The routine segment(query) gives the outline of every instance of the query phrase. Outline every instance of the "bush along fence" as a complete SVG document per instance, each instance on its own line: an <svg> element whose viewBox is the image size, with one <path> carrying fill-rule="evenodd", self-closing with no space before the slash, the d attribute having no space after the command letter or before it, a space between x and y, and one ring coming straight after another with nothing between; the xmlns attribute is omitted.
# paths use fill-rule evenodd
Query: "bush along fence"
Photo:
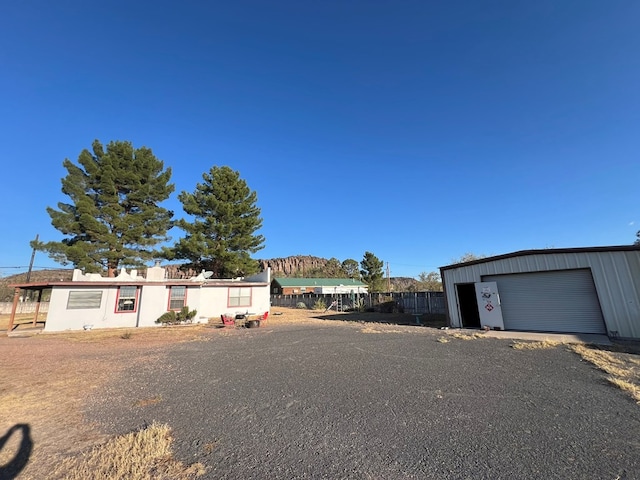
<svg viewBox="0 0 640 480"><path fill-rule="evenodd" d="M355 310L366 311L392 311L416 314L445 314L445 302L443 292L395 292L393 293L343 294L323 294L271 295L271 307L278 307L322 309L333 305L332 309L338 311L351 311Z"/></svg>

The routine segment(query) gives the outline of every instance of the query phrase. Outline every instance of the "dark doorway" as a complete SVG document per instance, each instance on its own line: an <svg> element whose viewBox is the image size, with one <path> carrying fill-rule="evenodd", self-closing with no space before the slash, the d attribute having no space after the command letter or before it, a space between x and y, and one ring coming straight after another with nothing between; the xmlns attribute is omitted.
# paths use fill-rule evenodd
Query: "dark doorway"
<svg viewBox="0 0 640 480"><path fill-rule="evenodd" d="M481 328L479 313L477 304L475 288L473 283L456 285L458 298L458 302L461 316L462 324L464 328Z"/></svg>

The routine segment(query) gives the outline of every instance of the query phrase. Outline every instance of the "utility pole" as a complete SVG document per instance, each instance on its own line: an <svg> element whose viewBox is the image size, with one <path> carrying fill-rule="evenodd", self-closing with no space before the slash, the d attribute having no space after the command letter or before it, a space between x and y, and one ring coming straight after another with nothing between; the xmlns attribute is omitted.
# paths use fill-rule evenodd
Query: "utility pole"
<svg viewBox="0 0 640 480"><path fill-rule="evenodd" d="M389 295L391 292L390 272L389 266L389 262L388 261L386 266L387 284L387 289Z"/></svg>
<svg viewBox="0 0 640 480"><path fill-rule="evenodd" d="M35 246L32 251L29 267L26 278L26 283L29 283L33 266L36 250ZM39 234L37 234L33 244L37 244L37 243L39 239Z"/></svg>

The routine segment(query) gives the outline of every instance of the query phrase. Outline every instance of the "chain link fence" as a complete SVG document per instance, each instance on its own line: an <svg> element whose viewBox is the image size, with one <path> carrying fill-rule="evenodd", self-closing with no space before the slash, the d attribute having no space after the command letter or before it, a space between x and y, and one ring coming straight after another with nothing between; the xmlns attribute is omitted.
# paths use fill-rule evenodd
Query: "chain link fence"
<svg viewBox="0 0 640 480"><path fill-rule="evenodd" d="M313 308L319 300L327 306L331 305L335 302L334 308L339 311L348 311L360 308L378 310L383 306L387 307L394 303L397 311L414 314L445 314L445 308L444 292L395 292L389 294L385 293L351 294L313 294L281 295L271 294L271 307L281 307L298 308L299 304L304 304L306 308Z"/></svg>

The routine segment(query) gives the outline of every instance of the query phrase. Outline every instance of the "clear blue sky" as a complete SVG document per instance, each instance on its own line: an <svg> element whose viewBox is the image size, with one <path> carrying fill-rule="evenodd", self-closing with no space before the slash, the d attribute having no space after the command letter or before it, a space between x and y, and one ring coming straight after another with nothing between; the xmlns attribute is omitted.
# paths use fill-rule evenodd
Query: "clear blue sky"
<svg viewBox="0 0 640 480"><path fill-rule="evenodd" d="M265 248L254 257L269 258L300 254L361 260L367 250L390 264L391 276L414 276L449 263L466 252L491 255L524 249L631 244L640 225L638 186L640 178L640 2L635 0L447 1L191 1L27 1L0 5L0 146L2 155L0 273L6 276L29 264L30 239L59 240L63 237L51 225L45 208L67 200L60 191L64 157L73 160L94 141L129 140L136 146L147 146L173 170L176 194L164 205L183 215L176 193L192 189L213 165L231 165L257 193L264 221ZM40 252L34 264L39 267L57 266Z"/></svg>

